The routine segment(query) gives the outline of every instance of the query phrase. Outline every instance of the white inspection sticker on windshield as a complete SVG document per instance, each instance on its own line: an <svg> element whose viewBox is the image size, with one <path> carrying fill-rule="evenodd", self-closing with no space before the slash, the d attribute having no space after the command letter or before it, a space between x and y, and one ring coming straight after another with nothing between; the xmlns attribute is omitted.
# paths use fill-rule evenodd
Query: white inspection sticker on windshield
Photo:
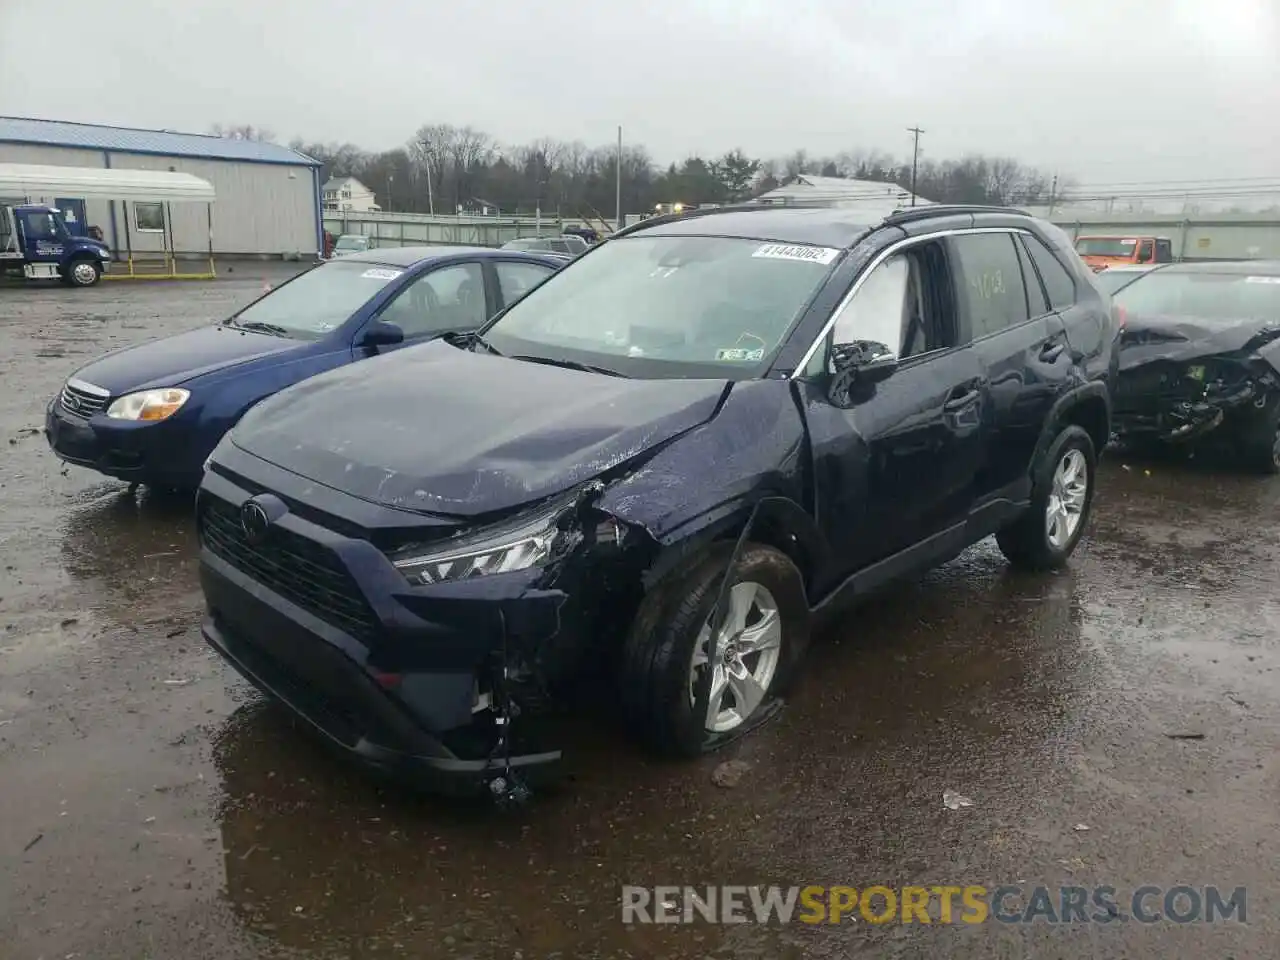
<svg viewBox="0 0 1280 960"><path fill-rule="evenodd" d="M1280 276L1248 276L1245 283L1270 284L1280 284Z"/></svg>
<svg viewBox="0 0 1280 960"><path fill-rule="evenodd" d="M372 268L365 271L361 274L361 278L365 279L390 280L394 280L404 272L399 270L380 268Z"/></svg>
<svg viewBox="0 0 1280 960"><path fill-rule="evenodd" d="M773 243L762 244L752 255L755 258L782 259L817 263L824 265L830 264L838 255L840 251L836 249L805 245L792 245Z"/></svg>

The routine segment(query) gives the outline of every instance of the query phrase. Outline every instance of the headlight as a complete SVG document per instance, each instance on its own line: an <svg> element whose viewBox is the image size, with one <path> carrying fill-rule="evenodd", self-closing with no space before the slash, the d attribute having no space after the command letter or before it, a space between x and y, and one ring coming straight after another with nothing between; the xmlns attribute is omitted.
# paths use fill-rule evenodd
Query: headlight
<svg viewBox="0 0 1280 960"><path fill-rule="evenodd" d="M190 395L189 391L179 388L165 388L142 391L126 395L112 402L107 411L107 416L116 419L139 421L161 421L167 419L179 410L188 399Z"/></svg>
<svg viewBox="0 0 1280 960"><path fill-rule="evenodd" d="M395 566L412 584L419 585L461 580L490 574L520 571L562 556L572 540L571 536L557 526L557 520L568 504L560 503L556 507L484 534L436 547L433 553L409 549L392 559Z"/></svg>

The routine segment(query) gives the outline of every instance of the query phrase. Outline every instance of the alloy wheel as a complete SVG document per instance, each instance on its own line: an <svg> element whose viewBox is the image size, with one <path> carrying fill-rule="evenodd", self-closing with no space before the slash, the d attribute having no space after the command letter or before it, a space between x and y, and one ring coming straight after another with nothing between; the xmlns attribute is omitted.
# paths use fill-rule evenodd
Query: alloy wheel
<svg viewBox="0 0 1280 960"><path fill-rule="evenodd" d="M1045 514L1045 531L1048 542L1056 550L1063 550L1068 546L1079 528L1087 498L1089 477L1087 462L1083 452L1074 448L1066 451L1055 469Z"/></svg>
<svg viewBox="0 0 1280 960"><path fill-rule="evenodd" d="M778 668L782 644L782 622L777 602L767 588L757 582L745 581L734 585L729 592L727 613L717 639L718 656L714 665L708 662L714 610L703 625L695 646L688 684L690 701L695 704L698 685L709 666L712 672L710 693L704 724L706 731L724 733L734 730L750 718L764 700Z"/></svg>

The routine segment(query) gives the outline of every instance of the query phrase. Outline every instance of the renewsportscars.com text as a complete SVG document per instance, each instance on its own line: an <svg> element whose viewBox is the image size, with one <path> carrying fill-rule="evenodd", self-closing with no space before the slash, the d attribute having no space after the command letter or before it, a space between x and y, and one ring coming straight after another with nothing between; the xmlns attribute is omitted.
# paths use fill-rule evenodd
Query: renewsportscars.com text
<svg viewBox="0 0 1280 960"><path fill-rule="evenodd" d="M622 887L622 922L627 923L779 923L834 924L856 922L883 924L892 922L929 924L1036 923L1062 924L1247 922L1245 887L1235 887L1227 893L1215 886L1142 886L1122 895L1114 886L933 885L895 888L881 885L863 887L843 886L627 886Z"/></svg>

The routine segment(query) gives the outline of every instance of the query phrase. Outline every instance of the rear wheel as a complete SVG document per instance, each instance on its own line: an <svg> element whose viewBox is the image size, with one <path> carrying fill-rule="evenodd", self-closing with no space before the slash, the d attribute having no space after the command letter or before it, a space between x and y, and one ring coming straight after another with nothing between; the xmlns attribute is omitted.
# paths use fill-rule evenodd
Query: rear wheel
<svg viewBox="0 0 1280 960"><path fill-rule="evenodd" d="M1064 565L1077 545L1086 527L1091 509L1097 460L1093 443L1088 433L1080 426L1070 425L1058 434L1035 468L1030 508L1016 521L997 534L997 541L1006 558L1016 567L1034 570L1053 569Z"/></svg>
<svg viewBox="0 0 1280 960"><path fill-rule="evenodd" d="M87 257L78 257L70 262L64 272L63 280L70 285L83 287L92 286L100 280L102 272L100 264L95 259Z"/></svg>
<svg viewBox="0 0 1280 960"><path fill-rule="evenodd" d="M729 558L727 548L675 574L649 593L637 614L623 651L619 680L622 703L634 732L660 752L690 757L709 752L752 729L773 712L808 643L809 612L801 574L788 557L771 547L748 543L729 579L723 623L713 643L711 619ZM702 684L710 683L705 709L699 704Z"/></svg>

